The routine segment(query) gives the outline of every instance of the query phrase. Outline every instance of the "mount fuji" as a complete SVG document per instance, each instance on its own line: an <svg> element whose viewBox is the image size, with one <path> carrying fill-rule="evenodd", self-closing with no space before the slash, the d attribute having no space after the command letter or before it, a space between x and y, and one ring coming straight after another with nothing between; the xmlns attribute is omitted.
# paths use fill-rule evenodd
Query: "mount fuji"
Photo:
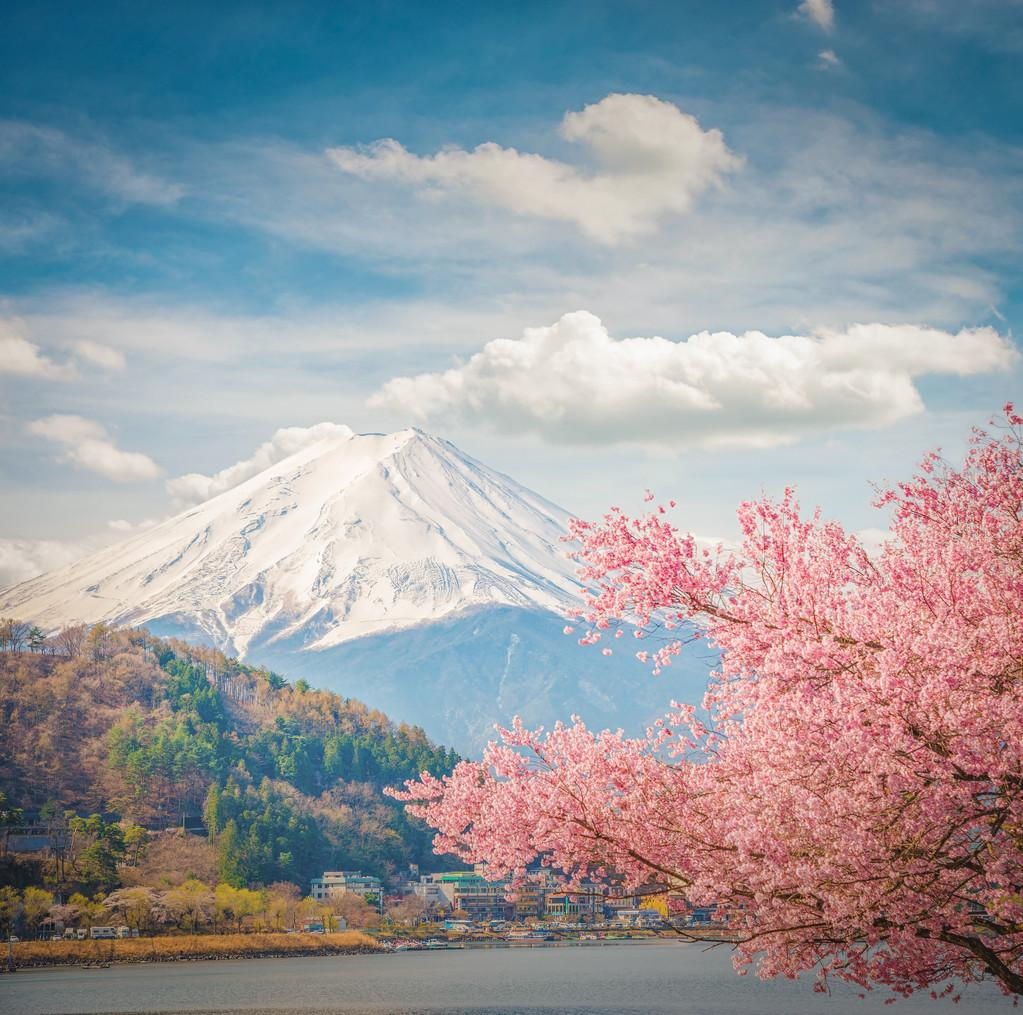
<svg viewBox="0 0 1023 1015"><path fill-rule="evenodd" d="M340 429L225 492L115 545L0 594L0 610L51 630L76 622L136 626L198 642L363 701L396 719L422 725L433 738L473 755L493 736L493 725L517 714L533 726L580 714L589 724L638 732L680 695L677 680L670 691L632 659L583 650L562 633L565 615L578 602L579 586L561 540L568 515L564 510L458 450L453 444L411 428L387 435L357 435ZM708 667L689 659L685 682L699 694Z"/></svg>

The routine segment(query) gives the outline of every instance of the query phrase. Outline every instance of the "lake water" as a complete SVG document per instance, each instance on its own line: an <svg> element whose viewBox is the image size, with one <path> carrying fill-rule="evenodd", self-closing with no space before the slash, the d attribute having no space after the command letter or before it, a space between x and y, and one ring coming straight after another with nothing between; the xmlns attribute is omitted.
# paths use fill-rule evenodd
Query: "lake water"
<svg viewBox="0 0 1023 1015"><path fill-rule="evenodd" d="M0 978L0 1011L7 1015L39 1015L43 1013L230 1012L269 1015L291 1012L360 1015L443 1013L450 1015L518 1015L565 1013L736 1015L871 1015L876 1012L981 1015L1010 1012L1012 1007L991 984L974 985L965 991L962 1004L936 1003L922 996L887 1007L878 996L860 1002L851 989L837 984L831 997L813 994L808 982L766 982L735 976L724 949L708 951L699 945L668 943L593 947L493 949L318 958L300 958L119 966L101 970L66 969L25 971Z"/></svg>

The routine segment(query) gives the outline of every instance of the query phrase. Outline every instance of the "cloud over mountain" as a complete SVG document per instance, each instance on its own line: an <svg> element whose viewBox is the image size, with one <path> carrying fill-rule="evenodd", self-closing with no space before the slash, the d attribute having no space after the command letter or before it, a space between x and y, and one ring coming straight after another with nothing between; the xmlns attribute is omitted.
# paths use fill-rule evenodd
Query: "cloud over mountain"
<svg viewBox="0 0 1023 1015"><path fill-rule="evenodd" d="M808 335L769 336L759 331L702 333L674 342L660 337L614 339L595 315L582 311L566 314L553 326L527 329L521 338L493 340L463 364L446 371L391 379L370 399L370 405L413 413L418 418L455 417L511 434L534 432L554 444L631 443L672 448L690 445L769 447L830 429L881 427L921 411L924 405L913 379L928 374L972 375L1005 368L1018 357L1014 345L991 328L964 329L955 333L913 325L857 324L843 330L820 329Z"/></svg>
<svg viewBox="0 0 1023 1015"><path fill-rule="evenodd" d="M252 455L210 475L191 473L169 480L166 485L167 490L179 505L198 504L231 488L302 449L325 439L353 436L353 431L347 426L330 422L322 422L310 427L290 427L278 429L269 440L260 445Z"/></svg>
<svg viewBox="0 0 1023 1015"><path fill-rule="evenodd" d="M654 230L664 216L688 211L696 197L740 165L740 159L729 150L719 129L703 130L696 118L668 102L649 95L613 94L579 111L565 114L559 132L565 140L585 147L596 166L594 170L486 141L470 151L452 146L427 157L413 154L395 139L385 139L363 148L341 147L329 149L327 155L340 170L364 179L395 182L410 186L429 196L461 196L522 216L572 223L591 238L608 246Z"/></svg>
<svg viewBox="0 0 1023 1015"><path fill-rule="evenodd" d="M54 539L0 538L0 590L6 589L39 574L65 566L96 547L94 541L69 541Z"/></svg>

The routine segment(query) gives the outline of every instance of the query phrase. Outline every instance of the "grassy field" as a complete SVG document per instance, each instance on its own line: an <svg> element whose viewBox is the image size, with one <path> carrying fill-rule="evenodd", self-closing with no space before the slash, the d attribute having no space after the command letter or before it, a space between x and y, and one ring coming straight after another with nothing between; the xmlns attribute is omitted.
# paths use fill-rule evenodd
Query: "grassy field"
<svg viewBox="0 0 1023 1015"><path fill-rule="evenodd" d="M170 936L116 940L39 942L22 942L14 945L15 965L20 968L63 965L86 965L112 962L119 963L312 955L333 955L365 953L380 950L380 944L358 930L332 934L246 934ZM6 946L1 962L6 969Z"/></svg>

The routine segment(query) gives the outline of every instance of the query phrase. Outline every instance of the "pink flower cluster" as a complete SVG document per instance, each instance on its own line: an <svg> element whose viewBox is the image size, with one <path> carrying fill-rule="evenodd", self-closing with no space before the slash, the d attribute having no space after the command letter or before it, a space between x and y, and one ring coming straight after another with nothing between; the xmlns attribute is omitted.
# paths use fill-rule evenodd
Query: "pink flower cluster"
<svg viewBox="0 0 1023 1015"><path fill-rule="evenodd" d="M444 780L425 775L396 795L437 829L436 849L486 863L491 876L520 875L539 857L571 881L612 875L633 886L655 882L684 892L695 904L715 902L726 916L739 968L753 964L762 978L814 970L822 990L831 975L901 993L993 976L1008 993L1023 994L1023 418L1008 406L998 432L975 431L966 462L958 469L929 454L914 478L879 495L877 506L891 512L890 537L875 557L836 523L802 515L793 493L740 506L741 547L706 551L657 511L635 519L614 508L599 524L572 523L586 595L583 644L593 645L607 629L628 625L660 647L637 654L658 673L696 636L720 649L720 671L711 677L702 712L678 704L644 739L589 730L577 719L546 734L513 723L478 763L463 762ZM664 642L662 630L685 633Z"/></svg>

